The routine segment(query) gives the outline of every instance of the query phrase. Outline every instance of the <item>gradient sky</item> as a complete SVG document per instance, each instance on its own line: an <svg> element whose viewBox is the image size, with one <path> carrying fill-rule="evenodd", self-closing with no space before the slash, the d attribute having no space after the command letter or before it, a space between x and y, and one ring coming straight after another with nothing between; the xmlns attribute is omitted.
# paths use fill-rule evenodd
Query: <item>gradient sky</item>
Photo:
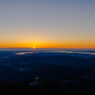
<svg viewBox="0 0 95 95"><path fill-rule="evenodd" d="M95 0L0 0L0 45L1 49L3 47L28 47L47 48L95 48Z"/></svg>

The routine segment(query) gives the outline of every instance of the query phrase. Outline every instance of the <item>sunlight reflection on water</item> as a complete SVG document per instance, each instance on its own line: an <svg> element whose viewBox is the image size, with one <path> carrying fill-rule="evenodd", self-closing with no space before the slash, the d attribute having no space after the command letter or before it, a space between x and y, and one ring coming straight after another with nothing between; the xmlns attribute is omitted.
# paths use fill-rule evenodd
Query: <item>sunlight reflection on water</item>
<svg viewBox="0 0 95 95"><path fill-rule="evenodd" d="M23 55L28 54L32 54L34 52L18 52L20 53L16 53L16 55Z"/></svg>
<svg viewBox="0 0 95 95"><path fill-rule="evenodd" d="M80 54L84 54L95 55L95 51L91 52L93 51L89 52L91 51L83 51L79 50L81 51L68 50L37 50L33 51L23 52L16 52L16 55L23 55L27 54L40 53L62 53L60 54L64 53L63 54L65 53L70 54L75 53Z"/></svg>

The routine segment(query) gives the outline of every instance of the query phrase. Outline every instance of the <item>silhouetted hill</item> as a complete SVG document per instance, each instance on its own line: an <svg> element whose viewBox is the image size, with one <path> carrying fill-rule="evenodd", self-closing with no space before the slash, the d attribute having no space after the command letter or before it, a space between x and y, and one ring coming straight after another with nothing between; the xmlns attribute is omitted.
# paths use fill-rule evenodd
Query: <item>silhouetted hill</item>
<svg viewBox="0 0 95 95"><path fill-rule="evenodd" d="M13 56L9 58L8 58L4 61L2 62L8 64L9 63L13 63L11 64L17 63L15 64L22 63L42 63L53 64L62 65L70 67L79 67L86 66L84 67L89 66L90 66L94 65L95 67L95 58L90 59L80 58L75 57L71 56L64 55L54 56L44 56L46 57L42 56L34 56L30 55L32 56L24 55L15 55L17 56Z"/></svg>
<svg viewBox="0 0 95 95"><path fill-rule="evenodd" d="M39 79L38 83L34 85L30 85L28 84L33 83L33 79L32 79L28 81L16 82L6 82L0 83L0 94L3 95L8 95L6 94L13 95L95 95L95 81L93 81L85 79L76 80L68 81L62 80L64 81L58 81L52 80L54 81L43 79Z"/></svg>
<svg viewBox="0 0 95 95"><path fill-rule="evenodd" d="M65 79L70 80L75 79L79 79L84 76L84 75L88 73L88 71L83 69L78 69L61 66L55 65L49 65L45 67L40 69L34 70L30 73L32 74L30 75L39 76L43 78L51 79L56 80L64 80Z"/></svg>
<svg viewBox="0 0 95 95"><path fill-rule="evenodd" d="M95 79L94 74L95 76L95 58L90 59L80 58L75 57L66 55L47 56L43 56L29 55L14 55L16 56L11 56L0 62L0 80L4 81L7 80L20 80L27 79L37 76L41 76L39 77L53 79L55 78L56 80L58 79L62 80L63 79L78 79L78 78L86 76L86 77L90 77Z"/></svg>
<svg viewBox="0 0 95 95"><path fill-rule="evenodd" d="M95 91L94 93L95 87L95 58L91 58L87 59L88 58L82 58L66 55L59 55L45 56L41 54L35 54L15 55L11 52L4 52L5 55L6 53L6 56L3 55L3 52L2 53L0 57L0 94L2 95L6 94L15 95L38 95L95 95ZM39 82L35 83L34 80L35 77L40 77L40 78ZM8 57L8 53L10 53L9 55Z"/></svg>

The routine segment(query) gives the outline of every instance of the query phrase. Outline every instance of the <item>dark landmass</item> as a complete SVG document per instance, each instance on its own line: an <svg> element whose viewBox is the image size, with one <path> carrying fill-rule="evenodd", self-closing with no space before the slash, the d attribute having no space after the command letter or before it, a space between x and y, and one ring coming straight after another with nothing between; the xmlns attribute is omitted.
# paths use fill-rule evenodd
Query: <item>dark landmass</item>
<svg viewBox="0 0 95 95"><path fill-rule="evenodd" d="M21 94L28 95L95 95L95 59L94 57L90 58L82 58L74 56L64 55L55 55L57 54L50 56L42 56L42 54L37 54L35 53L33 54L17 55L12 52L4 52L2 51L0 55L0 94L21 95ZM39 77L39 79L36 83L35 81L35 77ZM7 56L4 56L5 55Z"/></svg>
<svg viewBox="0 0 95 95"><path fill-rule="evenodd" d="M69 80L58 81L52 80L40 79L39 80L37 83L38 84L31 85L29 84L33 82L33 79L31 79L31 80L19 82L4 82L0 83L0 94L3 95L8 95L6 94L13 95L95 95L95 81L87 80L88 79L72 80L73 81Z"/></svg>

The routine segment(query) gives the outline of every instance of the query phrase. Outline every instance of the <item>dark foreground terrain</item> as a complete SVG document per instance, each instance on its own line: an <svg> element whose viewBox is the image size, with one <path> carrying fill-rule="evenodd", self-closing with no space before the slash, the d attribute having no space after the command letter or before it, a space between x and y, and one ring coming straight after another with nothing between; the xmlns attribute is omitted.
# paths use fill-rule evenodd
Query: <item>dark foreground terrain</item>
<svg viewBox="0 0 95 95"><path fill-rule="evenodd" d="M56 80L52 81L45 79L38 79L40 80L36 82L35 83L33 79L30 80L21 82L6 82L0 83L0 95L8 95L6 94L11 95L95 95L95 81L85 79L75 80L69 81L71 80L55 81Z"/></svg>
<svg viewBox="0 0 95 95"><path fill-rule="evenodd" d="M58 54L54 53L38 53L30 54L18 55L13 52L9 52L0 52L0 95L8 95L6 94L13 95L95 95L95 56L91 57L93 56L91 55L80 55L84 57L76 56L76 54L73 54L74 56ZM89 58L87 57L89 56Z"/></svg>

